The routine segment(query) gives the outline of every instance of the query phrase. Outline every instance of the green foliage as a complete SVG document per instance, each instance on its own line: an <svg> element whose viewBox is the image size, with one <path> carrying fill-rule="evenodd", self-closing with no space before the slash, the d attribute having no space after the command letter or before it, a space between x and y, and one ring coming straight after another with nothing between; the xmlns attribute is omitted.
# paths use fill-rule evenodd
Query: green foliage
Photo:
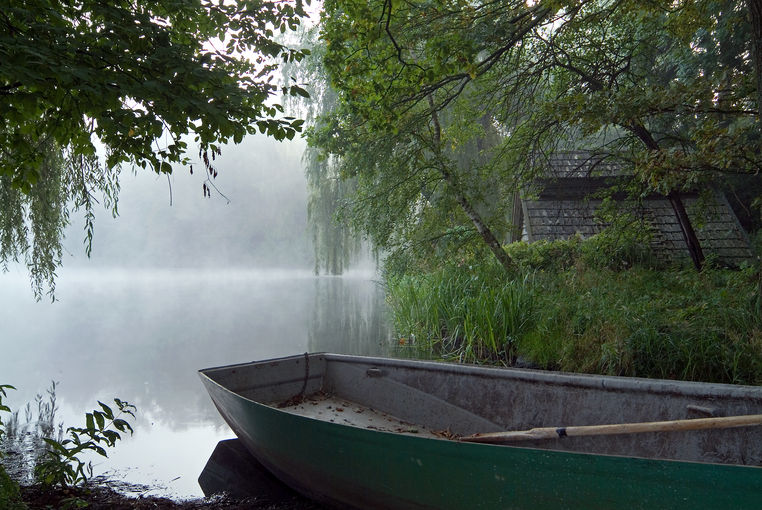
<svg viewBox="0 0 762 510"><path fill-rule="evenodd" d="M10 510L22 510L26 508L21 499L18 484L9 477L1 461L3 452L2 447L3 437L6 433L5 429L5 425L2 419L2 414L0 414L0 508ZM3 403L3 398L7 396L7 390L16 388L10 385L0 384L0 413L11 411L9 407Z"/></svg>
<svg viewBox="0 0 762 510"><path fill-rule="evenodd" d="M622 227L610 226L599 233L583 240L579 235L565 240L549 241L543 240L531 243L517 242L506 246L506 251L518 266L526 271L541 269L560 271L582 265L594 268L623 269L637 265L656 268L664 265L652 257L652 251L649 244L649 232L628 224Z"/></svg>
<svg viewBox="0 0 762 510"><path fill-rule="evenodd" d="M34 292L38 300L46 289L49 296L54 298L56 269L61 264L63 235L72 212L83 210L85 218L85 248L89 256L94 232L95 205L99 202L94 193L101 192L103 205L111 210L114 216L117 212L117 199L119 190L118 171L101 166L95 157L77 157L67 151L63 153L52 144L46 143L37 148L44 156L39 169L40 181L26 192L14 185L12 177L0 174L0 267L6 270L9 262L24 262L28 267Z"/></svg>
<svg viewBox="0 0 762 510"><path fill-rule="evenodd" d="M123 164L168 174L174 164L193 164L187 144L197 144L200 163L211 177L217 174L211 163L225 141L239 143L245 135L260 132L278 140L291 139L302 129L303 120L286 115L277 97L305 96L307 91L290 80L280 85L272 74L280 62L298 61L309 52L287 47L276 40L276 33L296 29L305 13L303 1L217 1L151 0L145 2L34 0L23 2L0 0L0 263L4 269L9 262L26 262L38 299L45 286L53 296L55 271L61 260L61 236L72 209L84 208L86 223L86 250L89 254L93 233L95 195L102 194L111 213L116 214L119 169Z"/></svg>
<svg viewBox="0 0 762 510"><path fill-rule="evenodd" d="M15 186L27 191L41 179L39 143L48 140L81 156L95 155L94 135L110 150L105 161L109 168L128 162L157 172L170 171L169 164L182 161L186 143L179 138L191 132L202 149L211 149L228 140L240 141L244 135L258 130L280 139L292 137L301 123L293 119L279 117L282 107L265 103L275 93L302 95L305 91L296 85L280 87L268 77L275 66L273 59L298 60L305 54L276 42L274 30L295 29L304 13L303 2L217 2L151 1L136 3L83 1L74 4L57 0L38 0L23 3L3 1L0 5L2 29L0 39L0 119L1 174L11 177ZM165 133L171 135L169 143L160 143ZM248 51L257 54L251 59L243 55Z"/></svg>
<svg viewBox="0 0 762 510"><path fill-rule="evenodd" d="M338 104L311 129L309 141L327 154L341 158L341 178L357 178L357 190L344 212L378 246L391 252L393 265L403 267L408 259L429 259L440 248L459 250L462 228L484 231L464 204L468 202L482 217L481 223L500 236L511 229L505 222L514 192L548 171L548 156L560 150L586 150L631 171L626 192L634 199L681 190L703 190L722 183L736 173L759 179L762 162L759 149L760 134L746 5L731 0L688 2L656 1L506 2L414 1L399 3L380 1L325 1L320 32L325 45L324 63L338 96ZM761 202L747 196L744 207ZM620 256L634 258L646 255L633 253Z"/></svg>
<svg viewBox="0 0 762 510"><path fill-rule="evenodd" d="M324 153L321 161L332 168L331 179L345 183L343 199L337 211L339 218L367 237L373 246L385 252L393 264L404 265L408 259L420 261L448 256L459 251L473 251L478 243L483 243L478 227L488 227L495 236L503 236L509 229L506 212L511 208L515 181L488 182L486 178L496 163L491 156L497 137L494 129L485 118L484 112L465 99L457 121L455 116L442 116L439 137L430 133L432 116L418 110L397 125L397 132L379 136L351 112L338 107L321 118L308 132L310 144ZM467 124L472 120L477 128L464 130L460 122ZM331 182L333 188L341 185L336 182Z"/></svg>
<svg viewBox="0 0 762 510"><path fill-rule="evenodd" d="M737 173L753 174L759 170L759 128L755 110L749 107L754 101L753 69L749 58L750 28L746 7L737 2L711 1L681 3L680 8L671 9L657 1L645 6L640 2L588 2L575 17L567 17L557 33L537 43L555 53L549 75L553 77L550 95L540 96L538 115L542 117L552 113L559 122L578 130L596 150L634 162L639 181L646 189L664 194L677 189L701 189L709 183ZM527 63L527 69L548 64L539 58Z"/></svg>
<svg viewBox="0 0 762 510"><path fill-rule="evenodd" d="M326 157L315 147L307 146L302 157L309 193L307 204L308 219L315 256L315 274L321 273L339 275L361 253L363 244L360 236L350 224L340 217L340 211L344 202L353 194L357 186L356 178L341 179L341 168L336 158ZM298 63L287 66L284 70L284 74L299 76L301 80L309 83L309 100L302 99L293 107L303 109L309 122L314 123L316 117L331 112L336 106L338 98L336 92L331 85L321 61L326 47L317 41L318 32L316 27L304 33L303 39L310 49L310 55Z"/></svg>
<svg viewBox="0 0 762 510"><path fill-rule="evenodd" d="M419 103L426 103L429 93L443 91L442 102L455 97L470 83L488 71L502 53L495 55L495 48L511 48L525 34L548 20L550 9L544 5L529 7L521 1L463 3L457 0L436 2L416 1L395 4L379 0L372 1L325 2L322 17L322 35L328 47L325 60L335 87L345 93L344 98L358 114L372 124L372 130L394 133L402 116Z"/></svg>
<svg viewBox="0 0 762 510"><path fill-rule="evenodd" d="M18 484L11 479L6 472L1 463L0 466L0 508L7 510L23 510L27 508L25 504L22 502Z"/></svg>
<svg viewBox="0 0 762 510"><path fill-rule="evenodd" d="M506 248L509 254L523 270L548 269L562 270L574 266L580 255L581 249L581 237L575 236L568 240L554 241L540 241L533 243L519 242L510 244Z"/></svg>
<svg viewBox="0 0 762 510"><path fill-rule="evenodd" d="M308 221L314 249L314 274L342 274L346 267L362 253L362 237L341 214L342 206L355 192L357 185L355 177L341 178L341 166L335 157L325 157L317 147L308 146L302 155L309 194L308 201ZM337 105L338 97L330 82L322 62L326 46L317 41L318 29L314 28L303 33L302 44L310 48L310 54L302 61L284 66L284 76L295 76L308 84L309 99L300 98L291 105L293 109L303 111L308 122L313 125L317 116L329 114Z"/></svg>
<svg viewBox="0 0 762 510"><path fill-rule="evenodd" d="M432 356L468 361L512 363L518 360L541 368L604 374L748 384L762 383L762 317L759 313L759 273L752 267L739 271L707 268L700 273L675 267L654 269L626 257L613 265L608 257L592 257L588 254L611 241L604 237L597 239L510 245L507 250L520 269L506 278L494 263L476 260L430 272L388 278L388 298L397 334L407 343ZM628 250L615 249L615 253L626 254Z"/></svg>
<svg viewBox="0 0 762 510"><path fill-rule="evenodd" d="M15 389L13 386L9 385L0 384L0 413L5 412L10 412L10 408L3 403L3 398L7 397L7 389ZM5 427L4 423L2 419L2 414L0 414L0 442L2 442L3 436L5 433ZM0 451L0 456L2 456L2 451Z"/></svg>
<svg viewBox="0 0 762 510"><path fill-rule="evenodd" d="M79 456L85 452L93 452L107 458L106 447L114 447L121 438L120 433L133 432L132 427L122 416L134 416L136 407L119 399L114 399L118 411L116 415L106 403L98 402L100 409L85 414L85 427L68 427L67 438L59 441L45 436L44 440L47 445L46 458L38 462L35 468L35 474L38 481L44 485L66 487L84 484L92 474L92 465L81 460Z"/></svg>
<svg viewBox="0 0 762 510"><path fill-rule="evenodd" d="M430 76L458 66L461 60L475 59L487 37L497 37L492 13L507 22L519 7L515 1L505 6L488 6L483 19L476 11L469 14L479 30L458 19L459 2L410 2L398 5L375 2L325 2L320 35L325 44L323 61L337 95L336 105L321 116L308 132L309 143L323 152L325 158L335 158L340 178L353 180L357 186L341 211L343 217L401 265L408 256L423 260L460 245L483 242L500 258L499 240L510 228L506 221L518 183L517 178L498 178L504 165L497 147L502 135L494 120L497 105L484 99L481 84L451 99L445 109L438 98L421 92Z"/></svg>
<svg viewBox="0 0 762 510"><path fill-rule="evenodd" d="M544 290L554 297L543 301L538 321L547 330L553 330L559 339L550 342L556 347L552 366L566 370L636 376L753 384L762 380L762 353L760 339L762 324L754 309L755 291L753 279L750 274L708 269L699 274L686 270L656 271L636 268L621 272L602 270L567 271L548 276ZM540 338L528 339L527 348L536 350Z"/></svg>

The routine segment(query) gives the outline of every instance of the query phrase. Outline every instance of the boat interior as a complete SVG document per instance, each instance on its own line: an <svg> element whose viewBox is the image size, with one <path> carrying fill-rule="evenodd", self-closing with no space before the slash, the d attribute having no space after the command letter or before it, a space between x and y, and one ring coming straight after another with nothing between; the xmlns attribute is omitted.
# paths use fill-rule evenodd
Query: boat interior
<svg viewBox="0 0 762 510"><path fill-rule="evenodd" d="M251 400L283 411L343 425L390 433L408 434L438 440L457 440L463 436L480 433L529 430L534 428L631 423L757 414L762 414L762 388L756 387L572 374L521 369L490 368L445 363L329 354L306 354L291 357L206 370L201 372L229 390ZM762 426L689 431L668 431L581 437L563 437L525 441L509 446L663 459L757 466L762 465Z"/></svg>

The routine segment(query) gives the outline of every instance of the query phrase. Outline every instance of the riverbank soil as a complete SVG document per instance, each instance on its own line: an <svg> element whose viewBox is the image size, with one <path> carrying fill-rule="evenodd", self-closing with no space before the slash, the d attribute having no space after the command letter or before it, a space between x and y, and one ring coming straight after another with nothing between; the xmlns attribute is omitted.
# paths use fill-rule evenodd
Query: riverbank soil
<svg viewBox="0 0 762 510"><path fill-rule="evenodd" d="M166 498L149 496L139 497L128 497L107 487L95 486L73 489L45 489L38 485L21 487L21 496L29 510L47 510L51 508L65 508L78 500L87 503L88 510L180 510L203 509L250 510L326 510L326 508L312 501L296 495L288 500L271 501L264 497L232 498L224 496L200 500L176 501ZM75 503L71 508L77 508Z"/></svg>
<svg viewBox="0 0 762 510"><path fill-rule="evenodd" d="M329 510L327 507L305 498L281 482L266 470L245 448L236 438L219 442L199 478L199 484L207 497L202 499L174 500L169 498L142 494L151 487L120 482L101 477L93 477L87 487L62 488L45 488L38 484L22 486L20 490L22 500L29 510L45 510L67 508L82 508L77 503L86 503L89 510L125 510L129 509L176 510L207 509L246 510ZM21 480L27 467L23 460L23 456L15 452L9 452L4 459L4 465L14 479Z"/></svg>

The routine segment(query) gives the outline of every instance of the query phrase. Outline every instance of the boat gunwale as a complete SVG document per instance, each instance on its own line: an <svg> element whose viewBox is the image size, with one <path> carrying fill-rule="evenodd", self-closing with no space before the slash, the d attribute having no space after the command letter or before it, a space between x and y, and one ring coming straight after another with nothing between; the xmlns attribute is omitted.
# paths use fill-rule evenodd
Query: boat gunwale
<svg viewBox="0 0 762 510"><path fill-rule="evenodd" d="M309 354L310 357L322 357L328 362L372 364L377 367L412 368L435 372L457 374L489 379L501 379L618 392L645 392L663 395L680 395L688 397L699 396L703 398L750 398L762 401L762 386L737 385L724 383L718 383L603 375L508 367L498 367L464 364L426 360L416 360L396 358L388 358L318 352ZM216 383L207 372L303 359L306 353L269 359L200 369L199 373Z"/></svg>

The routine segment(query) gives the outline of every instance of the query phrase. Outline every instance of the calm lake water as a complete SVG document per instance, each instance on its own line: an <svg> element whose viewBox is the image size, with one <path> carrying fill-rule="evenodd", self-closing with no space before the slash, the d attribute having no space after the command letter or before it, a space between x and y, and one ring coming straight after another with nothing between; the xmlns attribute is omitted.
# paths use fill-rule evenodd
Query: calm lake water
<svg viewBox="0 0 762 510"><path fill-rule="evenodd" d="M115 396L138 406L135 434L119 444L106 461L97 460L96 471L126 482L151 485L150 493L182 498L202 496L196 480L217 442L234 436L216 412L196 373L201 368L314 351L375 355L391 352L390 331L385 314L383 290L371 273L358 273L340 277L316 277L307 271L87 270L63 270L58 281L56 303L33 301L26 273L0 275L0 384L13 384L18 390L9 392L9 405L18 410L57 381L58 418L67 426L83 426L84 413L94 408L98 399L110 403Z"/></svg>

